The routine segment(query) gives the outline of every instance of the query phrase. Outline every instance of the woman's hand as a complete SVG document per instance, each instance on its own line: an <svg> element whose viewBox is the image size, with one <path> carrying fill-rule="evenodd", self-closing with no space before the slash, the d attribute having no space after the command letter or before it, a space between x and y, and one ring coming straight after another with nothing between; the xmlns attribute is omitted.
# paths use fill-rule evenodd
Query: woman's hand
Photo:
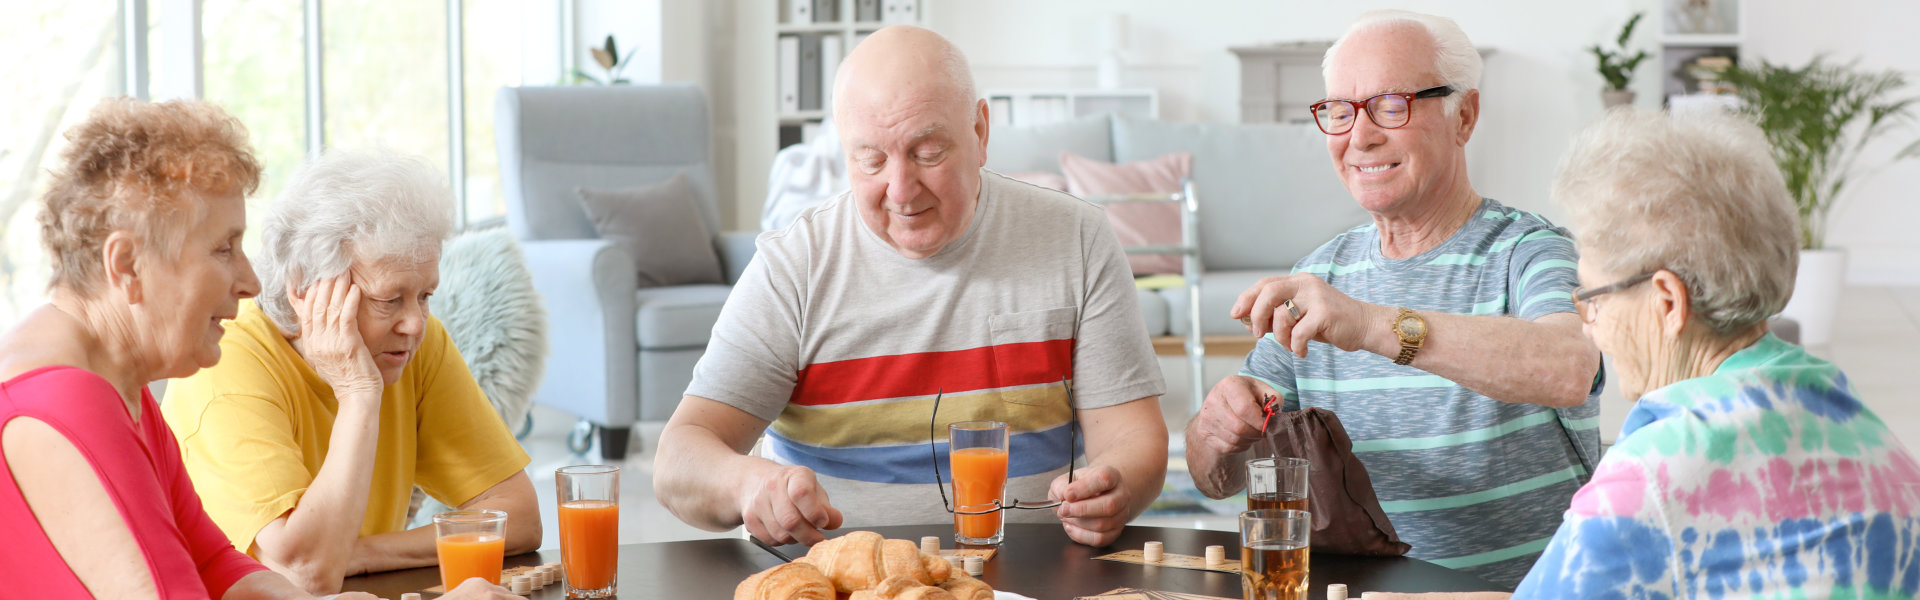
<svg viewBox="0 0 1920 600"><path fill-rule="evenodd" d="M345 402L349 397L380 399L384 385L381 374L358 329L358 309L362 292L352 281L350 272L315 282L302 296L289 281L287 294L300 322L300 331L294 343L304 359L332 389L337 399Z"/></svg>

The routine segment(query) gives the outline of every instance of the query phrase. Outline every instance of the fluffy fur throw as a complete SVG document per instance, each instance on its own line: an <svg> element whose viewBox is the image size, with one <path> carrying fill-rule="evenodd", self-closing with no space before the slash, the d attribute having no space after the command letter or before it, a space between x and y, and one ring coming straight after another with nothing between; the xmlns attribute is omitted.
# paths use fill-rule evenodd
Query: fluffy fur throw
<svg viewBox="0 0 1920 600"><path fill-rule="evenodd" d="M445 245L439 264L441 283L432 304L433 314L441 319L479 385L511 431L519 431L531 406L533 394L542 378L548 353L546 313L534 288L522 254L511 233L501 227L464 233Z"/></svg>

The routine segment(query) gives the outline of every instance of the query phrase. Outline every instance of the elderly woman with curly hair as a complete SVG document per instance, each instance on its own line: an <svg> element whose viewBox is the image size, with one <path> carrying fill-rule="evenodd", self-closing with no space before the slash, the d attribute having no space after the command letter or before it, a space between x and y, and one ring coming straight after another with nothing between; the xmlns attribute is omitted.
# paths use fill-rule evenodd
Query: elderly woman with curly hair
<svg viewBox="0 0 1920 600"><path fill-rule="evenodd" d="M1794 209L1761 132L1750 123L1725 115L1623 110L1583 132L1561 164L1552 195L1569 210L1578 239L1580 288L1573 293L1588 334L1615 365L1614 376L1627 398L1636 400L1615 445L1598 464L1591 481L1576 494L1562 524L1516 593L1518 597L1584 598L1803 597L1915 598L1920 584L1920 467L1879 418L1863 405L1840 368L1770 334L1766 319L1783 308L1794 290L1798 239Z"/></svg>
<svg viewBox="0 0 1920 600"><path fill-rule="evenodd" d="M0 568L6 595L36 598L307 598L307 594L232 547L204 511L181 463L175 439L145 384L160 379L185 376L219 361L223 320L233 317L238 300L254 296L260 287L239 244L245 225L244 197L259 183L260 171L241 124L212 104L179 101L156 104L118 98L104 102L71 131L39 216L43 243L52 259L51 302L34 310L0 339L0 538L7 545Z"/></svg>
<svg viewBox="0 0 1920 600"><path fill-rule="evenodd" d="M163 412L176 431L191 478L207 497L207 511L235 545L314 593L337 592L346 576L436 564L434 527L405 528L413 487L451 506L507 512L504 543L508 555L536 549L541 539L541 521L524 453L485 397L428 302L438 284L440 248L453 229L453 199L442 174L418 159L380 154L330 153L302 167L263 220L259 299L243 303L220 344L224 357L219 364L171 385Z"/></svg>

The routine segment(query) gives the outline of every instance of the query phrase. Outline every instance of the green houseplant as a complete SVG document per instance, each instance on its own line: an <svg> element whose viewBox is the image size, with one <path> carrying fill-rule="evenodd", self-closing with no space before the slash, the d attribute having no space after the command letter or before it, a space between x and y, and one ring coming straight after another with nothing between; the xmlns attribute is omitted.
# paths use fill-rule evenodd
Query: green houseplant
<svg viewBox="0 0 1920 600"><path fill-rule="evenodd" d="M633 54L637 52L638 48L631 50L624 56L620 55L613 36L608 34L602 47L588 48L595 61L606 73L605 78L594 76L576 68L571 73L574 83L590 82L603 85L625 84L631 82L621 75L631 61Z"/></svg>
<svg viewBox="0 0 1920 600"><path fill-rule="evenodd" d="M1631 57L1627 55L1626 46L1639 21L1644 17L1644 11L1636 13L1626 22L1615 41L1615 47L1611 49L1595 44L1589 48L1596 58L1598 72L1607 82L1607 91L1618 92L1625 91L1630 82L1633 71L1648 56L1645 50L1636 51Z"/></svg>
<svg viewBox="0 0 1920 600"><path fill-rule="evenodd" d="M1909 122L1918 97L1896 95L1906 86L1906 78L1897 71L1867 71L1859 68L1857 61L1840 65L1818 55L1807 65L1798 68L1761 61L1756 65L1730 67L1721 77L1731 84L1772 146L1772 152L1801 216L1801 247L1811 250L1824 248L1827 216L1853 176L1867 144L1895 130L1892 126ZM1920 143L1912 144L1893 156L1894 160L1920 155Z"/></svg>

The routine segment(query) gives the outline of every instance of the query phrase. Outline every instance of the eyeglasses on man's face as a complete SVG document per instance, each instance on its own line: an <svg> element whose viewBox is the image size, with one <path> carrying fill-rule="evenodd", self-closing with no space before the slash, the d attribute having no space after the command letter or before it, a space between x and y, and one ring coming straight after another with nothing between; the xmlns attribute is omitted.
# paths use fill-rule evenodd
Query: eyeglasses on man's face
<svg viewBox="0 0 1920 600"><path fill-rule="evenodd" d="M933 463L935 487L939 490L945 510L950 513L960 515L985 515L1009 509L1033 510L1054 508L1064 503L1060 500L1023 501L1016 499L1011 502L998 502L994 508L982 510L956 510L945 492L944 479L939 467L940 457L937 448L937 418L939 406L944 390L937 392L929 425L929 448ZM1066 402L1069 413L1068 476L1069 484L1074 481L1078 430L1077 411L1074 405L1072 386L1064 377L1061 383L1066 392ZM1009 447L1011 440L1009 432Z"/></svg>
<svg viewBox="0 0 1920 600"><path fill-rule="evenodd" d="M1341 135L1351 130L1361 112L1365 112L1376 126L1386 129L1400 128L1410 122L1413 101L1418 99L1444 97L1453 93L1454 89L1447 85L1441 85L1414 92L1392 93L1382 93L1361 101L1329 99L1314 103L1310 108L1320 129L1327 135Z"/></svg>
<svg viewBox="0 0 1920 600"><path fill-rule="evenodd" d="M1583 287L1572 290L1571 297L1583 322L1590 324L1594 323L1597 311L1594 305L1594 300L1600 296L1622 291L1649 280L1660 270L1656 269L1615 283L1589 290Z"/></svg>

